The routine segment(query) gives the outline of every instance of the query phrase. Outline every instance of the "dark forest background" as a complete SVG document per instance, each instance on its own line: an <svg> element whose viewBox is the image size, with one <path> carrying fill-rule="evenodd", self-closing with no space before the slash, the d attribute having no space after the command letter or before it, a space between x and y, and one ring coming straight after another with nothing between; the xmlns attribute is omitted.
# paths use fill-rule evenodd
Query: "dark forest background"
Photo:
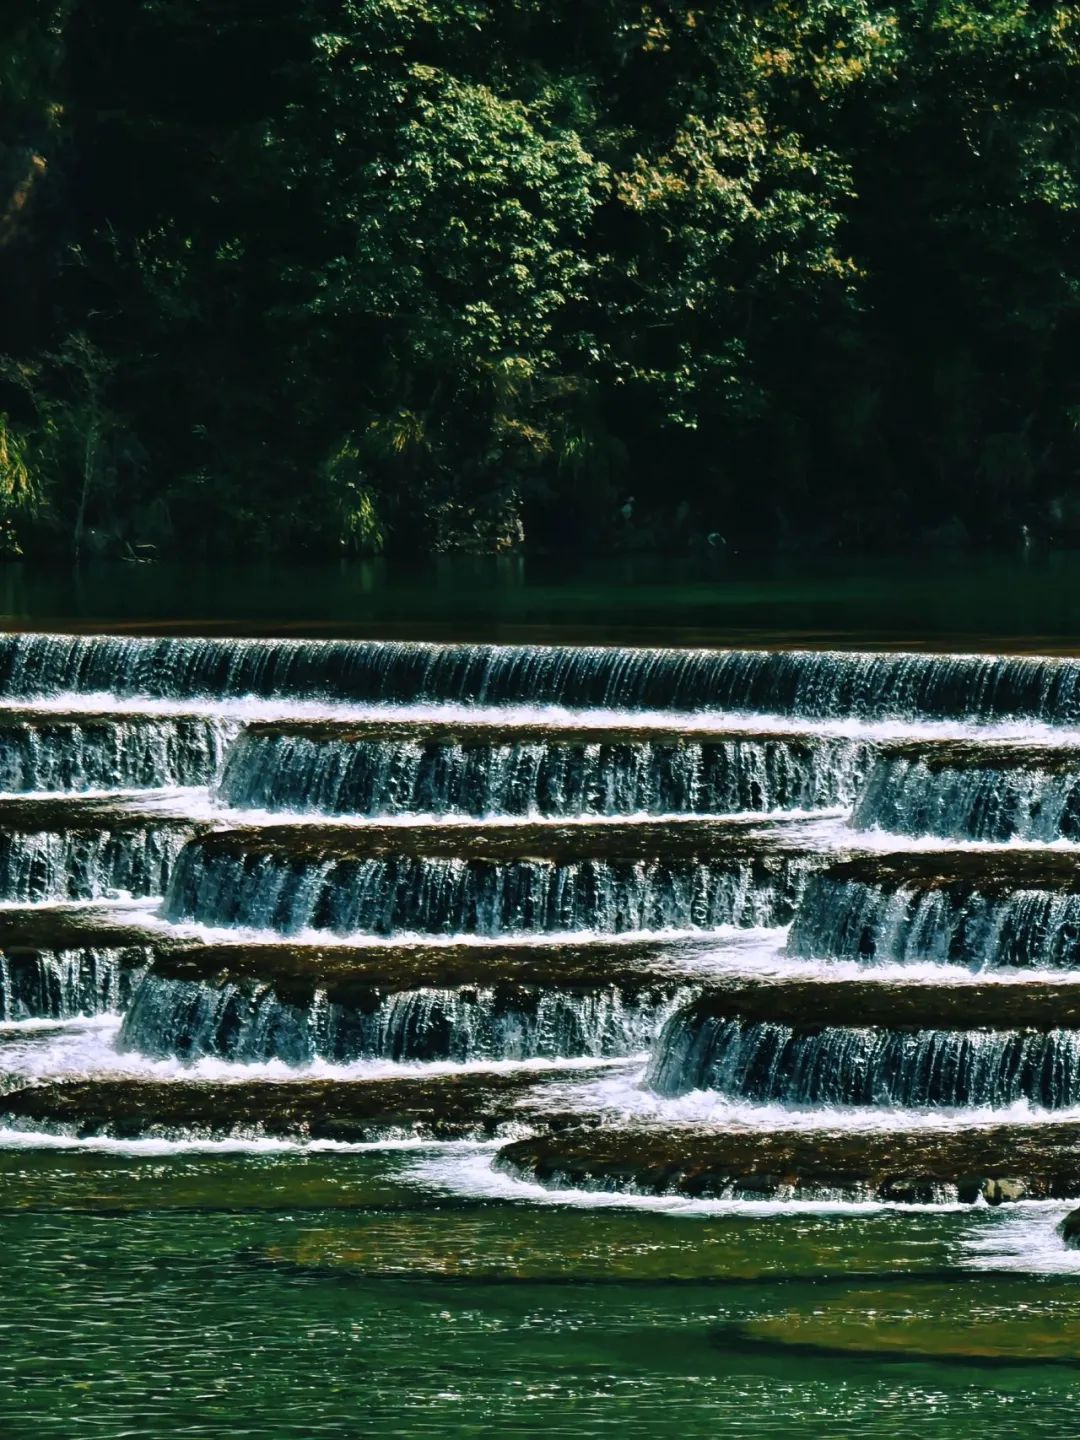
<svg viewBox="0 0 1080 1440"><path fill-rule="evenodd" d="M1080 6L1026 0L823 0L693 4L608 0L19 0L0 9L0 548L101 555L487 551L785 549L1080 538Z"/></svg>

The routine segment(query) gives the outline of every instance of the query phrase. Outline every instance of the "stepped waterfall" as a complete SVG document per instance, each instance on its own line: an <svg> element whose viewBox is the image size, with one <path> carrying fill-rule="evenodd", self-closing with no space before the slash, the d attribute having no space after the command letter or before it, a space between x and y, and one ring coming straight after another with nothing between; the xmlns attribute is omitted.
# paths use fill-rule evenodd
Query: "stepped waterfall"
<svg viewBox="0 0 1080 1440"><path fill-rule="evenodd" d="M0 638L0 1022L27 1037L0 1077L1 1122L25 1135L258 1135L367 1141L384 1136L499 1142L491 1173L558 1186L772 1196L959 1197L1026 1195L1080 1194L1080 1147L1067 1144L1080 1107L1080 660L969 655L10 635ZM93 1063L69 1060L80 1025L94 1037Z"/></svg>

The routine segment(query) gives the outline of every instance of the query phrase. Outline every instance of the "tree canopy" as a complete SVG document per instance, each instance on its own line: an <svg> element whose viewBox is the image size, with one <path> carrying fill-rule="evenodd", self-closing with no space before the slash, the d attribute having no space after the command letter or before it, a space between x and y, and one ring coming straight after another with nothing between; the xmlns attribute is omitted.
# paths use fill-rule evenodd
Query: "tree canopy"
<svg viewBox="0 0 1080 1440"><path fill-rule="evenodd" d="M686 547L712 542L798 547L916 542L943 530L986 543L1029 529L1074 540L1080 532L1080 6L1024 0L760 0L706 6L685 0L197 0L27 0L0 18L0 515L9 544L82 553L142 545L229 553Z"/></svg>

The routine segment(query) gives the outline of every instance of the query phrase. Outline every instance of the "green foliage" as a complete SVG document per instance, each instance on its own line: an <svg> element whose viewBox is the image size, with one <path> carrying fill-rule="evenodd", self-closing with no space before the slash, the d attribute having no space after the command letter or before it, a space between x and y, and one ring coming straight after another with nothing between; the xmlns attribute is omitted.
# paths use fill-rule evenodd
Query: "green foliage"
<svg viewBox="0 0 1080 1440"><path fill-rule="evenodd" d="M322 478L328 491L327 509L336 527L338 542L345 552L364 555L378 554L383 550L386 538L376 498L367 484L360 446L351 438L341 443L324 464Z"/></svg>
<svg viewBox="0 0 1080 1440"><path fill-rule="evenodd" d="M41 509L42 493L38 476L32 467L29 455L30 447L26 437L14 428L8 416L0 412L0 515L6 519L23 514L34 515Z"/></svg>
<svg viewBox="0 0 1080 1440"><path fill-rule="evenodd" d="M133 0L122 6L37 0L1 22L0 335L12 358L0 378L0 510L19 513L38 546L155 544L237 551L375 552L549 546L702 543L706 534L796 545L911 538L953 516L977 539L1059 525L1077 481L1080 278L1080 28L1076 6L1025 0L751 0L737 7L671 0L301 0Z"/></svg>

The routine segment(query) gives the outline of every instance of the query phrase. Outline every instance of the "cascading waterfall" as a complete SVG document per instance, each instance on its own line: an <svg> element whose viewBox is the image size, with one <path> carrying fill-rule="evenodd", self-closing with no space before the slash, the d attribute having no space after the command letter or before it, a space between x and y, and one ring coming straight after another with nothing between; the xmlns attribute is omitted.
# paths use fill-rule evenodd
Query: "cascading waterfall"
<svg viewBox="0 0 1080 1440"><path fill-rule="evenodd" d="M19 950L0 954L0 1021L9 1022L43 1018L64 1019L122 1011L127 1005L134 987L153 957L150 947L84 947L72 949L46 950Z"/></svg>
<svg viewBox="0 0 1080 1440"><path fill-rule="evenodd" d="M930 764L925 758L885 754L871 769L853 816L856 828L880 827L893 833L998 842L1016 839L1031 841L1080 840L1080 751L1070 758L1068 767L1040 765L1037 756L1029 766L1002 766L991 751L980 764Z"/></svg>
<svg viewBox="0 0 1080 1440"><path fill-rule="evenodd" d="M155 717L55 719L41 716L18 722L6 721L0 711L0 793L146 789L210 784L219 772L227 745L237 728L234 723L199 717L159 718Z"/></svg>
<svg viewBox="0 0 1080 1440"><path fill-rule="evenodd" d="M357 860L325 860L207 848L195 840L184 850L175 867L163 912L170 921L276 930L287 935L309 930L388 936L396 932L486 936L576 931L603 934L692 928L710 930L723 925L766 926L788 921L806 868L803 858L779 856L737 861L675 860L496 860L400 856Z"/></svg>
<svg viewBox="0 0 1080 1440"><path fill-rule="evenodd" d="M175 1056L189 1060L210 1056L247 1063L280 1060L291 1065L305 1065L317 1059L340 1064L365 1059L468 1062L480 1060L628 1056L647 1050L669 1010L688 998L687 986L637 987L613 984L584 992L523 987L422 988L383 996L374 991L344 1002L317 988L304 1002L283 1000L269 984L193 981L150 974L140 982L123 1023L120 1046L153 1056Z"/></svg>
<svg viewBox="0 0 1080 1440"><path fill-rule="evenodd" d="M714 1090L734 1099L807 1105L883 1106L916 1109L938 1106L1004 1108L1022 1101L1052 1110L1080 1104L1080 1031L904 1030L846 1027L799 1029L769 1022L751 1022L696 1012L692 1008L674 1015L667 1023L650 1066L647 1083L660 1094L674 1096L697 1090Z"/></svg>
<svg viewBox="0 0 1080 1440"><path fill-rule="evenodd" d="M61 900L93 900L122 894L138 898L163 894L175 860L187 837L185 829L147 826L116 829L0 833L0 902L30 904Z"/></svg>
<svg viewBox="0 0 1080 1440"><path fill-rule="evenodd" d="M13 698L102 692L121 697L290 697L308 700L552 704L626 709L737 710L814 718L899 716L977 720L1028 718L1059 725L1080 722L1080 660L1043 657L753 650L745 651L427 644L419 642L260 640L41 635L0 636L0 693Z"/></svg>
<svg viewBox="0 0 1080 1440"><path fill-rule="evenodd" d="M409 813L447 815L538 815L725 814L792 809L813 810L851 803L868 759L868 746L842 740L733 739L704 742L563 742L554 730L550 739L498 743L409 740L340 740L258 730L245 733L231 749L219 789L220 799L235 807L379 816Z"/></svg>
<svg viewBox="0 0 1080 1440"><path fill-rule="evenodd" d="M990 969L1001 967L1070 968L1080 964L1080 893L1018 889L1003 893L981 893L977 887L899 885L894 889L857 880L835 878L827 872L811 876L788 938L787 952L794 957L905 963L924 961Z"/></svg>
<svg viewBox="0 0 1080 1440"><path fill-rule="evenodd" d="M0 822L0 1016L6 1024L124 1012L117 1049L156 1060L303 1067L371 1061L415 1078L417 1061L479 1070L494 1063L651 1056L643 1083L663 1097L704 1090L731 1101L808 1111L838 1107L1062 1111L1080 1103L1080 990L1071 974L1037 976L1013 1010L997 999L1002 967L1080 970L1080 872L1069 847L1030 843L1080 840L1080 773L1067 727L1080 725L1080 660L1003 657L6 635L0 641L0 707L0 792L9 791ZM767 1192L813 1193L813 1144L759 1178L750 1125L723 1163ZM983 1190L981 1181L898 1175L888 1153L864 1193L905 1198ZM875 965L919 962L988 971L975 987L956 973L932 995L921 969L907 979L904 1007ZM171 790L162 800L75 798L93 790ZM138 905L68 906L121 896L164 897L153 917ZM789 934L731 939L727 928L788 926ZM258 1078L246 1087L246 1125L259 1131ZM914 844L907 835L994 842L981 846ZM839 1127L856 1136L882 1120L855 1115ZM234 1074L212 1103L227 1118ZM853 821L792 815L845 808ZM303 1091L288 1124L310 1125ZM978 992L975 1010L944 990ZM140 1128L137 1104L116 1123ZM862 1183L841 1167L844 1194ZM870 732L830 722L881 722ZM1053 741L1030 722L1059 727Z"/></svg>

